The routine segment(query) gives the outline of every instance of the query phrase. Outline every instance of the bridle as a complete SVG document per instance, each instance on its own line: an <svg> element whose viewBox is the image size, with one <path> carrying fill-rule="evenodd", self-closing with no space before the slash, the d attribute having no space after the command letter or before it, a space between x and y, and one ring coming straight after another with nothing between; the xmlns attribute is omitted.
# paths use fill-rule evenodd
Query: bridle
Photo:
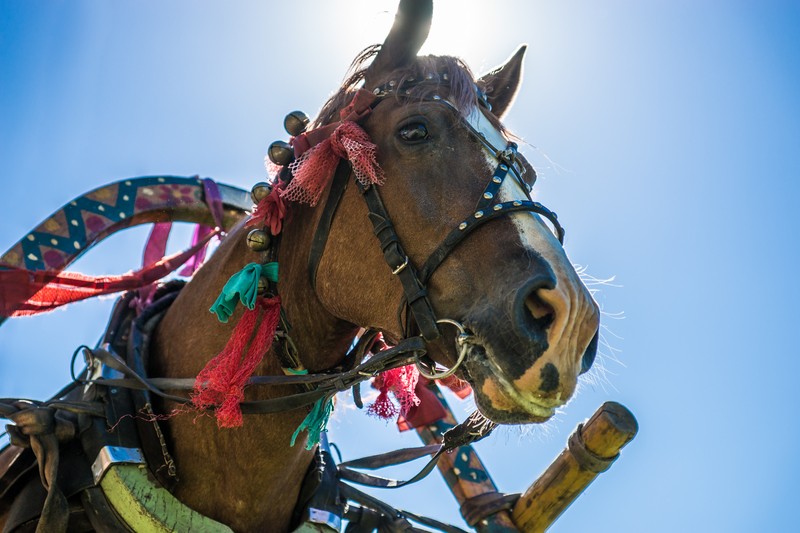
<svg viewBox="0 0 800 533"><path fill-rule="evenodd" d="M416 361L422 375L430 379L440 379L453 373L463 360L467 352L466 346L474 339L469 331L456 320L437 317L429 298L427 282L449 254L475 230L490 221L517 212L530 212L547 218L553 225L557 239L563 245L565 232L555 213L530 197L531 184L527 184L522 180L525 170L517 156L517 144L508 140L484 117L480 107L491 110L485 95L476 87L479 104L467 118L448 100L437 95L421 100L443 105L456 115L469 134L481 144L486 153L497 162L491 178L479 198L473 213L455 226L420 267L415 266L404 250L388 212L382 200L377 186L355 181L367 205L374 234L378 240L386 262L402 285L404 296L398 311L399 318L410 313L424 340L430 342L441 337L440 324L454 325L459 332L456 338L459 354L456 364L445 372L434 372L432 362L422 362L418 356ZM351 173L349 162L342 160L337 168L330 191L313 239L308 265L312 287L316 290L317 272L337 207L340 201ZM420 82L410 79L397 87L393 81L374 89L375 101L371 104L372 110L389 96L403 97L409 94L411 86ZM516 183L527 199L496 203L496 196L509 175ZM407 319L404 329L406 339L413 334L411 321ZM497 146L501 140L505 142L505 146Z"/></svg>

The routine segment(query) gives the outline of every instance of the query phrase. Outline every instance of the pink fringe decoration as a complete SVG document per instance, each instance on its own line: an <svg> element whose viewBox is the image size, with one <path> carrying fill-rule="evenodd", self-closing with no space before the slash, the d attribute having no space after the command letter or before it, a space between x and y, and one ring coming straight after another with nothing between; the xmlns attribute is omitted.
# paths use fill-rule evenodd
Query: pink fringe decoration
<svg viewBox="0 0 800 533"><path fill-rule="evenodd" d="M369 414L388 420L398 415L405 416L411 408L419 405L420 401L415 392L415 388L419 379L419 373L415 365L408 365L383 372L374 379L373 384L380 392L378 397L368 409ZM389 391L393 394L399 405L399 410L389 397Z"/></svg>
<svg viewBox="0 0 800 533"><path fill-rule="evenodd" d="M247 226L262 225L268 228L272 235L278 235L282 229L282 224L287 212L286 200L282 197L280 189L276 183L269 195L264 198L256 207L251 217L246 224Z"/></svg>
<svg viewBox="0 0 800 533"><path fill-rule="evenodd" d="M270 299L261 299L255 310L247 310L237 324L225 348L207 364L197 377L192 396L193 405L198 409L216 408L217 425L221 428L240 427L243 422L240 404L244 398L244 387L271 345L278 325L280 314L280 298L277 296Z"/></svg>
<svg viewBox="0 0 800 533"><path fill-rule="evenodd" d="M331 136L307 151L289 166L294 176L281 195L284 199L307 204L311 206L316 205L328 182L331 178L340 158L345 157L351 162L356 178L364 185L382 185L384 180L383 172L376 160L376 145L372 143L366 132L356 122L346 121L337 127Z"/></svg>

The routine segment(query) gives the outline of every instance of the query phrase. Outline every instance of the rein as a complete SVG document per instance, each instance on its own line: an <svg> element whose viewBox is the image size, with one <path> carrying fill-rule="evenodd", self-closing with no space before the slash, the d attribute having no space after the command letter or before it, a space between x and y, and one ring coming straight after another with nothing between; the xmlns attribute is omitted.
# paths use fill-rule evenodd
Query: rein
<svg viewBox="0 0 800 533"><path fill-rule="evenodd" d="M252 376L247 382L247 386L310 385L314 386L311 390L282 397L258 401L245 401L240 404L244 414L262 414L273 413L305 407L329 395L345 391L385 371L412 363L419 352L425 352L423 339L419 337L412 337L402 341L393 347L375 354L365 362L345 372L278 376ZM106 347L91 350L84 347L84 355L90 367L93 360L123 374L124 378L83 379L75 378L76 382L83 385L95 384L112 387L116 386L138 390L147 390L161 398L183 404L191 403L191 398L167 393L165 390L194 390L196 383L196 378L147 378L131 368L121 358Z"/></svg>

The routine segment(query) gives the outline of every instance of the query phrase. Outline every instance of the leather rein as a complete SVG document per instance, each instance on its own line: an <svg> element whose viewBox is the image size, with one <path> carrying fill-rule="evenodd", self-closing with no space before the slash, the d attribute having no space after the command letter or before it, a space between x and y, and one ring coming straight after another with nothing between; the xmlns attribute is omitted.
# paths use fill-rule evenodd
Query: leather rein
<svg viewBox="0 0 800 533"><path fill-rule="evenodd" d="M425 352L416 352L415 362L422 375L429 379L441 379L453 373L463 360L467 352L466 347L473 339L471 333L458 322L447 318L438 318L429 297L427 283L449 254L475 230L490 221L516 212L530 212L547 218L553 225L557 239L563 245L565 232L555 213L529 197L532 186L522 181L525 170L517 156L517 144L508 140L484 117L480 107L492 110L484 93L476 86L478 106L467 118L448 100L437 95L423 101L435 102L446 107L457 116L469 134L481 144L483 149L497 164L471 215L458 223L428 257L421 267L414 265L404 250L388 212L382 200L377 186L371 184L365 185L354 179L367 205L374 234L378 240L386 262L401 283L404 294L398 312L399 320L410 311L415 324L425 341L429 342L441 337L440 324L454 325L460 331L456 338L459 354L456 364L445 372L436 372L433 361L422 361ZM338 165L327 200L313 239L308 264L310 280L315 291L317 273L336 211L352 173L349 161L343 160ZM415 83L413 79L396 87L393 81L374 89L375 100L371 105L372 110L389 96L404 97ZM497 203L495 197L505 181L510 175L527 199ZM409 320L404 327L405 339L412 338L412 325Z"/></svg>

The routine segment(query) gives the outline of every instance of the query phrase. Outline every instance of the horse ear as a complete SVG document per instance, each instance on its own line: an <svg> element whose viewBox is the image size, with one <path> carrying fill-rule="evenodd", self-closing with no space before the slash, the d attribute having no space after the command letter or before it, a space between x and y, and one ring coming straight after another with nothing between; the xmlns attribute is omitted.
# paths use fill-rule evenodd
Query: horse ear
<svg viewBox="0 0 800 533"><path fill-rule="evenodd" d="M385 73L407 64L415 57L428 35L431 24L433 8L433 0L401 0L398 9L393 25L386 39L375 58L368 68L365 74L365 87L371 89L381 73Z"/></svg>
<svg viewBox="0 0 800 533"><path fill-rule="evenodd" d="M485 93L495 115L500 119L507 112L514 100L521 83L522 73L522 63L528 45L521 45L517 51L502 65L479 78L478 85Z"/></svg>

